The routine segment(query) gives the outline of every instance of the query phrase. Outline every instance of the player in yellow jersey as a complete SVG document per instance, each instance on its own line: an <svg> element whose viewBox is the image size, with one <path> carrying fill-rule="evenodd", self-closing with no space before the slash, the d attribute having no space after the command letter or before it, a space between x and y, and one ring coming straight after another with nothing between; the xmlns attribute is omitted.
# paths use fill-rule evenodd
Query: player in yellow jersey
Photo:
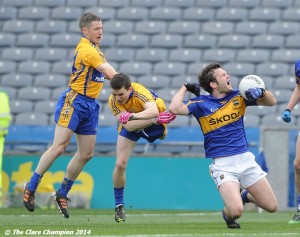
<svg viewBox="0 0 300 237"><path fill-rule="evenodd" d="M116 146L116 162L113 174L113 178L115 202L115 220L118 222L125 221L124 199L123 197L126 180L126 168L128 161L137 141L142 137L151 143L158 139L164 139L167 133L166 124L174 120L176 116L169 116L168 112L163 112L167 109L163 100L142 85L137 83L131 83L130 78L125 74L121 73L115 75L110 82L112 93L108 102L113 114L117 117L120 122L118 130L119 133Z"/></svg>
<svg viewBox="0 0 300 237"><path fill-rule="evenodd" d="M82 37L75 49L69 85L69 89L62 93L57 103L55 114L55 118L56 126L54 136L53 144L41 157L35 171L32 176L29 182L25 185L24 190L23 202L25 206L30 212L34 212L34 195L38 185L43 175L50 167L55 160L64 152L70 141L74 132L77 143L77 151L69 163L67 167L64 179L59 189L52 194L52 197L57 204L64 217L69 218L67 210L67 202L69 201L67 195L76 179L87 162L92 158L96 139L99 112L100 106L96 99L101 91L103 86L104 78L110 79L117 73L113 67L107 62L99 47L102 36L103 30L102 22L100 17L91 13L86 13L79 19L79 26L82 33Z"/></svg>

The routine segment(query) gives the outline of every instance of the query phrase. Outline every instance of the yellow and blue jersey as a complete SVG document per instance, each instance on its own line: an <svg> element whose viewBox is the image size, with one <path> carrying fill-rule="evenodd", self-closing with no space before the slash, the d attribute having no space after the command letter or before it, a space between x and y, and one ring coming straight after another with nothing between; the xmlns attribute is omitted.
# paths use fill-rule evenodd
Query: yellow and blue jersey
<svg viewBox="0 0 300 237"><path fill-rule="evenodd" d="M72 73L70 77L69 86L71 89L78 93L91 98L97 98L99 94L102 89L104 80L104 75L96 69L100 64L106 63L106 59L103 53L100 49L98 45L96 45L89 40L83 36L75 49L72 68Z"/></svg>
<svg viewBox="0 0 300 237"><path fill-rule="evenodd" d="M136 113L140 112L144 110L144 104L148 102L155 102L158 108L159 112L162 112L166 110L166 106L161 98L156 97L155 93L152 92L142 85L137 83L132 83L133 90L129 97L128 103L124 104L119 104L116 99L113 95L110 96L108 102L111 109L114 115L115 115L119 113L124 110L125 110L129 112Z"/></svg>
<svg viewBox="0 0 300 237"><path fill-rule="evenodd" d="M190 114L191 114L196 118L199 123L204 136L204 144L206 156L208 158L215 158L227 156L230 156L248 151L248 143L246 138L243 120L246 106L257 105L256 101L249 101L244 99L240 94L238 90L234 90L226 96L220 99L214 97L210 95L201 95L184 102L187 106Z"/></svg>
<svg viewBox="0 0 300 237"><path fill-rule="evenodd" d="M119 104L116 99L112 94L108 101L110 107L113 114L115 115L125 110L129 112L136 113L140 112L144 110L144 105L149 102L155 102L159 111L162 112L166 110L166 107L163 100L157 97L156 93L150 91L142 85L137 83L132 83L133 91L132 91L126 104ZM129 139L133 141L137 141L141 138L145 139L151 143L158 139L163 137L167 133L167 129L165 124L155 125L157 124L150 125L150 126L140 130L131 132L127 131L121 124L119 124L118 131L120 135Z"/></svg>

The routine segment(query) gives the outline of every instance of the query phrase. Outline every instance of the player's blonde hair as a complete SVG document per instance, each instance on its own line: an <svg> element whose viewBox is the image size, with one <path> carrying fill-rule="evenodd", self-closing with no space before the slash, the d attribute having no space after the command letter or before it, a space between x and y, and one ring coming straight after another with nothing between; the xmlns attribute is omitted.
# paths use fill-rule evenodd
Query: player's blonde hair
<svg viewBox="0 0 300 237"><path fill-rule="evenodd" d="M91 23L91 22L96 21L101 21L101 18L93 13L89 12L88 12L84 14L80 17L79 23L79 27L81 31L84 27L89 28L89 27Z"/></svg>

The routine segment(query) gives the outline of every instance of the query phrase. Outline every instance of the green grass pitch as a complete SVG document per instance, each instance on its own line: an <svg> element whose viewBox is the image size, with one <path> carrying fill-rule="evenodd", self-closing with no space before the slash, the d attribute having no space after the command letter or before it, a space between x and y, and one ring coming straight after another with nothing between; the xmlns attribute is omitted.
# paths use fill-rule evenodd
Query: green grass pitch
<svg viewBox="0 0 300 237"><path fill-rule="evenodd" d="M20 207L18 208L8 208L0 209L0 236L104 236L140 236L138 237L149 236L156 237L161 236L165 237L170 236L177 237L184 236L239 236L243 237L278 236L286 236L293 237L300 236L300 224L287 224L294 212L279 212L271 214L264 212L260 213L253 211L245 211L239 221L241 225L241 229L228 229L222 219L220 212L183 211L133 210L129 208L126 210L127 216L126 221L121 223L114 222L114 210L77 209L69 208L70 218L68 219L63 218L56 209L52 210L38 209L31 213L24 208Z"/></svg>

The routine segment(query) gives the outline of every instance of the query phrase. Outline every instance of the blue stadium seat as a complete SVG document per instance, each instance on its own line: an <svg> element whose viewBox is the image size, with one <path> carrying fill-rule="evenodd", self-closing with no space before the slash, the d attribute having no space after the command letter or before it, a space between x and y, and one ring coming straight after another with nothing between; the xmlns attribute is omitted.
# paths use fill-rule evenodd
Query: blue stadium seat
<svg viewBox="0 0 300 237"><path fill-rule="evenodd" d="M220 21L231 21L238 22L245 21L247 18L248 14L248 10L244 8L238 8L224 7L226 8L221 8L216 11L216 13L215 20Z"/></svg>
<svg viewBox="0 0 300 237"><path fill-rule="evenodd" d="M293 21L298 22L298 21L300 17L300 12L298 8L296 7L292 7L290 8L289 8L282 10L282 14L281 19L283 21L291 21L289 22ZM300 4L299 5L300 7Z"/></svg>
<svg viewBox="0 0 300 237"><path fill-rule="evenodd" d="M104 126L117 127L118 123L117 119L116 118L112 113L111 111L106 111L108 112L101 112L99 115L98 126ZM115 132L117 133L117 128ZM101 131L100 132L101 134Z"/></svg>
<svg viewBox="0 0 300 237"><path fill-rule="evenodd" d="M26 33L18 35L17 39L16 46L23 47L30 47L34 48L39 47L47 47L49 43L49 39L50 39L49 35L45 33Z"/></svg>
<svg viewBox="0 0 300 237"><path fill-rule="evenodd" d="M179 0L165 0L163 4L163 6L170 7L175 7L184 8L193 7L194 5L194 0L183 0L185 1Z"/></svg>
<svg viewBox="0 0 300 237"><path fill-rule="evenodd" d="M3 21L7 20L11 20L15 18L16 18L17 14L17 8L15 7L5 6L1 6L0 9L0 18L1 22L3 19Z"/></svg>
<svg viewBox="0 0 300 237"><path fill-rule="evenodd" d="M81 37L81 35L79 34L71 33L67 34L63 33L59 33L51 36L50 42L50 46L53 47L58 47L71 48L75 48L79 41L80 41Z"/></svg>
<svg viewBox="0 0 300 237"><path fill-rule="evenodd" d="M54 89L51 89L52 92L50 98L48 99L55 101L57 101L62 93L63 92L67 90L69 88L67 87L58 87Z"/></svg>
<svg viewBox="0 0 300 237"><path fill-rule="evenodd" d="M112 49L107 49L105 52L106 59L109 61L122 62L129 61L133 61L135 52L134 51L132 48L110 48Z"/></svg>
<svg viewBox="0 0 300 237"><path fill-rule="evenodd" d="M135 27L135 33L150 34L148 35L157 34L161 34L166 32L167 28L167 23L163 21L139 21L141 22L136 22Z"/></svg>
<svg viewBox="0 0 300 237"><path fill-rule="evenodd" d="M168 88L170 84L170 77L169 77L165 75L160 75L156 74L154 75L150 74L152 75L145 75L138 78L138 83L139 83L145 86L146 88L154 90L165 88Z"/></svg>
<svg viewBox="0 0 300 237"><path fill-rule="evenodd" d="M142 61L155 63L161 61L167 61L168 51L167 49L157 48L142 48L137 50L135 58L136 61Z"/></svg>
<svg viewBox="0 0 300 237"><path fill-rule="evenodd" d="M174 7L166 7L162 6L160 7L154 8L150 10L149 15L149 20L150 20L157 21L155 20L162 21L176 21L180 20L181 14L182 13L180 8Z"/></svg>
<svg viewBox="0 0 300 237"><path fill-rule="evenodd" d="M227 4L227 0L217 0L219 1L211 0L204 0L206 1L200 0L195 0L196 2L195 1L195 6L200 7L205 7L218 8L222 8L226 6Z"/></svg>
<svg viewBox="0 0 300 237"><path fill-rule="evenodd" d="M67 22L62 20L49 20L51 19L47 20L38 21L36 25L35 32L38 33L44 33L51 34L58 33L62 33L66 32L67 28Z"/></svg>
<svg viewBox="0 0 300 237"><path fill-rule="evenodd" d="M278 105L279 104L284 103L288 103L293 91L294 90L288 89L281 89L283 88L277 89L274 88L272 89L271 90L277 100Z"/></svg>
<svg viewBox="0 0 300 237"><path fill-rule="evenodd" d="M273 50L271 56L271 61L274 62L275 62L294 63L295 61L300 59L300 50L298 49L275 49L277 50Z"/></svg>
<svg viewBox="0 0 300 237"><path fill-rule="evenodd" d="M14 33L18 34L21 33L25 33L32 32L34 29L34 22L29 20L20 20L14 19L12 20L4 21L2 29L3 29L3 32L10 33Z"/></svg>
<svg viewBox="0 0 300 237"><path fill-rule="evenodd" d="M181 62L158 62L160 63L155 63L153 67L153 72L154 74L158 74L170 76L184 75L186 71L186 64Z"/></svg>
<svg viewBox="0 0 300 237"><path fill-rule="evenodd" d="M210 21L214 20L215 12L216 11L212 8L200 8L190 7L192 8L183 9L182 18L182 20L188 20L204 22L206 21Z"/></svg>
<svg viewBox="0 0 300 237"><path fill-rule="evenodd" d="M120 64L120 68L119 71L127 73L131 75L138 76L149 74L153 73L152 72L152 63L148 62L138 62L135 61L131 62L124 62Z"/></svg>
<svg viewBox="0 0 300 237"><path fill-rule="evenodd" d="M109 7L120 8L125 7L130 5L129 0L109 0L111 1L103 0L99 0L99 4L100 6Z"/></svg>
<svg viewBox="0 0 300 237"><path fill-rule="evenodd" d="M300 41L299 42L300 38L300 34L295 34L297 35L293 35L287 36L285 38L285 48L289 49L292 48L298 49L299 47L298 41L299 43Z"/></svg>
<svg viewBox="0 0 300 237"><path fill-rule="evenodd" d="M40 7L30 6L28 7L29 6L19 9L18 19L33 20L37 20L48 19L50 15L50 9L46 7Z"/></svg>
<svg viewBox="0 0 300 237"><path fill-rule="evenodd" d="M61 87L66 87L68 84L69 78L70 77L63 74L47 74L43 73L43 74L36 75L32 84L35 86L40 87L54 88Z"/></svg>
<svg viewBox="0 0 300 237"><path fill-rule="evenodd" d="M188 49L180 48L178 49L174 49L170 50L169 57L169 61L176 62L181 62L188 63L192 62L199 61L201 60L202 52L201 50L195 49Z"/></svg>
<svg viewBox="0 0 300 237"><path fill-rule="evenodd" d="M10 73L8 74L4 74L2 77L1 86L9 86L16 88L20 88L28 86L31 86L33 83L33 76L29 74L21 73L23 74L14 73Z"/></svg>
<svg viewBox="0 0 300 237"><path fill-rule="evenodd" d="M105 34L105 38L104 36L102 40L101 38L100 46L101 50L103 48L109 48L114 46L115 45L116 37L114 34Z"/></svg>
<svg viewBox="0 0 300 237"><path fill-rule="evenodd" d="M62 61L58 61L53 63L52 65L52 69L51 72L55 74L57 73L60 74L66 74L64 75L69 76L72 72L72 63L71 61L63 60Z"/></svg>
<svg viewBox="0 0 300 237"><path fill-rule="evenodd" d="M225 22L215 21L211 21L209 22L204 22L202 28L202 33L209 34L221 35L224 34L229 34L233 33L234 26L234 22Z"/></svg>
<svg viewBox="0 0 300 237"><path fill-rule="evenodd" d="M204 51L202 60L209 62L213 62L217 60L217 62L223 63L235 61L235 50L229 49L219 49L213 48L215 49L208 49Z"/></svg>
<svg viewBox="0 0 300 237"><path fill-rule="evenodd" d="M80 7L66 6L59 6L61 7L57 7L53 9L52 8L51 15L51 19L58 20L63 20L67 21L78 20L82 14L83 13L81 8Z"/></svg>
<svg viewBox="0 0 300 237"><path fill-rule="evenodd" d="M223 65L223 67L227 72L229 75L234 76L244 76L250 74L254 74L255 72L255 65L251 63L245 63L235 62L231 62Z"/></svg>
<svg viewBox="0 0 300 237"><path fill-rule="evenodd" d="M249 10L249 14L248 19L251 21L262 21L269 22L276 21L280 20L281 12L281 10L276 8L256 8Z"/></svg>
<svg viewBox="0 0 300 237"><path fill-rule="evenodd" d="M199 33L200 27L200 26L199 22L193 21L173 21L175 22L170 22L169 25L167 32L173 34L183 34L181 35L195 34Z"/></svg>
<svg viewBox="0 0 300 237"><path fill-rule="evenodd" d="M34 104L35 103L29 100L20 100L12 98L10 101L10 106L11 112L14 116L19 113L28 112L32 112L33 110Z"/></svg>
<svg viewBox="0 0 300 237"><path fill-rule="evenodd" d="M229 0L228 4L226 5L229 7L239 7L248 9L255 8L259 7L260 5L260 0L250 0L252 1L244 0Z"/></svg>
<svg viewBox="0 0 300 237"><path fill-rule="evenodd" d="M16 62L8 60L0 60L0 74L9 73L14 73L16 70L17 66Z"/></svg>
<svg viewBox="0 0 300 237"><path fill-rule="evenodd" d="M10 60L20 62L18 61L31 60L33 57L33 50L30 48L19 48L13 47L15 48L7 48L3 49L1 56L2 59L5 60Z"/></svg>
<svg viewBox="0 0 300 237"><path fill-rule="evenodd" d="M269 27L269 31L267 31L271 34L287 35L291 35L298 34L300 33L300 28L298 22L289 22L282 21L278 22L274 22L270 23Z"/></svg>
<svg viewBox="0 0 300 237"><path fill-rule="evenodd" d="M85 9L85 12L91 12L100 16L101 16L101 18L105 23L105 25L107 21L114 20L116 15L117 9L109 7L92 7ZM78 25L78 20L77 23Z"/></svg>
<svg viewBox="0 0 300 237"><path fill-rule="evenodd" d="M45 113L26 112L25 112L24 113L20 113L15 116L15 124L18 125L48 125L49 123L49 116Z"/></svg>
<svg viewBox="0 0 300 237"><path fill-rule="evenodd" d="M235 33L238 34L255 35L265 34L266 33L268 28L268 23L266 22L260 21L254 22L256 21L245 21L241 22L237 22L236 24Z"/></svg>
<svg viewBox="0 0 300 237"><path fill-rule="evenodd" d="M65 0L35 0L35 4L36 6L40 6L52 8L62 6L66 5L65 4Z"/></svg>
<svg viewBox="0 0 300 237"><path fill-rule="evenodd" d="M230 35L222 35L219 37L218 46L221 48L231 48L238 49L245 48L249 48L251 39L251 37L247 35L240 35L232 34Z"/></svg>
<svg viewBox="0 0 300 237"><path fill-rule="evenodd" d="M261 63L257 65L256 72L259 75L278 76L283 75L288 75L289 65L285 63L281 63L265 62L266 63Z"/></svg>
<svg viewBox="0 0 300 237"><path fill-rule="evenodd" d="M287 8L292 6L293 4L293 0L276 0L278 1L270 0L262 0L261 3L261 7L280 8L279 9L283 8Z"/></svg>
<svg viewBox="0 0 300 237"><path fill-rule="evenodd" d="M171 48L177 48L182 46L183 40L183 36L182 36L178 34L159 34L151 37L150 46L154 47Z"/></svg>
<svg viewBox="0 0 300 237"><path fill-rule="evenodd" d="M16 40L16 35L12 33L0 33L0 47L10 47L14 45Z"/></svg>
<svg viewBox="0 0 300 237"><path fill-rule="evenodd" d="M276 89L288 89L293 90L296 86L296 81L295 76L291 76L287 77L285 74L284 76L280 76L275 78L275 80L273 88ZM294 108L293 110L293 115L294 113Z"/></svg>
<svg viewBox="0 0 300 237"><path fill-rule="evenodd" d="M45 113L49 115L52 115L55 111L57 101L51 100L42 100L34 103L34 107L33 111L36 113Z"/></svg>
<svg viewBox="0 0 300 237"><path fill-rule="evenodd" d="M270 56L270 51L266 49L242 49L237 51L236 61L240 62L259 63L265 62L269 60Z"/></svg>
<svg viewBox="0 0 300 237"><path fill-rule="evenodd" d="M264 115L261 120L261 125L267 127L274 127L278 128L279 127L290 128L294 128L296 124L296 120L295 117L293 117L291 122L289 123L284 122L281 117L280 115L276 114L266 114L268 115Z"/></svg>
<svg viewBox="0 0 300 237"><path fill-rule="evenodd" d="M19 7L32 6L33 4L33 0L3 0L2 2L3 6L10 6Z"/></svg>
<svg viewBox="0 0 300 237"><path fill-rule="evenodd" d="M51 91L49 88L43 87L27 86L29 87L24 87L19 89L18 92L17 99L22 100L22 99L26 100L37 101L42 100L46 100L50 99Z"/></svg>
<svg viewBox="0 0 300 237"><path fill-rule="evenodd" d="M276 35L264 34L262 35L257 35L253 37L251 46L255 48L265 48L272 49L279 48L283 47L284 43L284 36L280 35Z"/></svg>
<svg viewBox="0 0 300 237"><path fill-rule="evenodd" d="M49 47L51 48L41 48L37 49L34 58L35 60L39 60L53 62L66 59L67 51L66 49L62 48L53 48Z"/></svg>
<svg viewBox="0 0 300 237"><path fill-rule="evenodd" d="M268 114L275 114L277 111L277 107L275 106L271 106L266 108L265 106L248 106L246 109L246 114L248 115L252 114L260 116L264 116Z"/></svg>
<svg viewBox="0 0 300 237"><path fill-rule="evenodd" d="M29 61L24 61L19 64L18 71L20 73L38 74L45 73L49 73L50 71L51 64L49 62L43 61L39 61L31 60Z"/></svg>
<svg viewBox="0 0 300 237"><path fill-rule="evenodd" d="M66 4L67 6L78 7L84 8L93 7L97 6L98 0L75 0L77 1L71 0L67 0ZM102 19L102 16L101 17Z"/></svg>
<svg viewBox="0 0 300 237"><path fill-rule="evenodd" d="M193 34L191 35L187 35L184 39L184 41L183 46L186 48L201 48L205 49L210 48L214 48L216 45L217 38L215 35L207 34Z"/></svg>
<svg viewBox="0 0 300 237"><path fill-rule="evenodd" d="M133 31L134 23L130 21L122 21L112 20L114 21L109 21L105 22L104 28L106 33L113 34L127 34L132 32Z"/></svg>
<svg viewBox="0 0 300 237"><path fill-rule="evenodd" d="M139 48L143 48L147 46L149 42L149 36L144 34L124 34L119 36L118 35L116 45L119 47L124 47Z"/></svg>
<svg viewBox="0 0 300 237"><path fill-rule="evenodd" d="M177 90L186 82L190 83L191 82L197 82L197 78L195 75L195 77L183 75L178 75L180 76L171 77L170 82L170 87L174 89L178 89Z"/></svg>
<svg viewBox="0 0 300 237"><path fill-rule="evenodd" d="M117 11L116 18L117 20L134 21L142 21L147 19L148 18L149 10L146 8L138 7L124 7L126 8L121 8Z"/></svg>
<svg viewBox="0 0 300 237"><path fill-rule="evenodd" d="M140 7L152 8L159 7L163 4L163 0L150 0L152 1L146 0L131 0L131 6Z"/></svg>

